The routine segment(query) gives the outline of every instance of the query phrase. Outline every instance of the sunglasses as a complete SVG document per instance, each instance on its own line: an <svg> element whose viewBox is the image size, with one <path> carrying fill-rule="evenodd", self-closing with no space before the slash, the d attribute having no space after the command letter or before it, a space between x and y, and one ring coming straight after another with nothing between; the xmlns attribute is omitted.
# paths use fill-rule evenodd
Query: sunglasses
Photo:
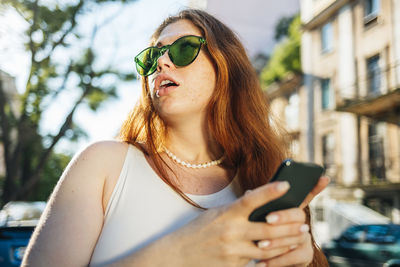
<svg viewBox="0 0 400 267"><path fill-rule="evenodd" d="M184 36L178 39L170 45L166 45L161 47L149 47L140 52L135 58L136 68L139 75L143 76L147 76L153 74L157 68L158 58L162 56L168 50L168 56L175 66L181 67L186 66L190 64L195 60L199 53L202 45L206 44L206 40L202 37L190 35L187 36Z"/></svg>

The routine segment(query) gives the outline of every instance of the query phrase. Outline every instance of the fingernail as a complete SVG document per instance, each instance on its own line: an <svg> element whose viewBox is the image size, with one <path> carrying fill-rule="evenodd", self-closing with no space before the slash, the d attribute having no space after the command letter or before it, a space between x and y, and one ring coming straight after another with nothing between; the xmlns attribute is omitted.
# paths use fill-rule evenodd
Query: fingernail
<svg viewBox="0 0 400 267"><path fill-rule="evenodd" d="M271 224L272 223L277 222L279 218L279 216L275 214L270 214L272 215L267 215L266 218L266 222Z"/></svg>
<svg viewBox="0 0 400 267"><path fill-rule="evenodd" d="M246 190L244 194L246 195L250 193L252 190L248 189L250 190Z"/></svg>
<svg viewBox="0 0 400 267"><path fill-rule="evenodd" d="M257 244L259 248L264 248L270 245L271 242L268 240L262 240L264 241L259 241Z"/></svg>
<svg viewBox="0 0 400 267"><path fill-rule="evenodd" d="M298 245L292 245L288 248L291 250L292 250L298 247Z"/></svg>
<svg viewBox="0 0 400 267"><path fill-rule="evenodd" d="M289 182L285 181L281 182L280 181L276 187L277 191L282 192L287 190L291 187L290 186Z"/></svg>
<svg viewBox="0 0 400 267"><path fill-rule="evenodd" d="M266 263L262 262L258 263L254 266L259 267L265 267L268 265Z"/></svg>
<svg viewBox="0 0 400 267"><path fill-rule="evenodd" d="M302 226L301 224L300 231L304 233L309 231L309 225L307 224L303 224Z"/></svg>

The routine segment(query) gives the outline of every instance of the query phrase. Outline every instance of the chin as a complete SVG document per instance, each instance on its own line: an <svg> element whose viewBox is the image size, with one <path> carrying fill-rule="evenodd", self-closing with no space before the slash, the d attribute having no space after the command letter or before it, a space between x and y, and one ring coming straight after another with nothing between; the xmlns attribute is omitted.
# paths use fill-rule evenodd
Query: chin
<svg viewBox="0 0 400 267"><path fill-rule="evenodd" d="M171 107L162 107L159 111L160 117L164 120L170 121L175 119L186 118L193 119L195 118L195 114L200 114L200 110L189 110L188 108L178 107L173 107L169 106Z"/></svg>

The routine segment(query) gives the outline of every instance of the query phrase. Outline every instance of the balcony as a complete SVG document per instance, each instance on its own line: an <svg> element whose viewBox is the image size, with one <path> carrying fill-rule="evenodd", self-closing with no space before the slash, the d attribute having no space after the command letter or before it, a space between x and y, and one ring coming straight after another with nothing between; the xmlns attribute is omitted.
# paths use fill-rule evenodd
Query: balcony
<svg viewBox="0 0 400 267"><path fill-rule="evenodd" d="M370 62L371 69L368 70L367 78L361 79L353 86L349 86L348 91L354 91L354 94L340 92L336 91L336 109L337 111L354 113L360 116L365 116L378 121L382 121L400 125L400 81L397 81L397 85L392 79L400 69L400 65L381 68L374 66L376 58L371 58Z"/></svg>
<svg viewBox="0 0 400 267"><path fill-rule="evenodd" d="M385 94L377 95L368 95L364 97L358 97L343 99L336 109L338 111L355 113L355 114L368 117L380 121L384 121L395 124L400 125L400 88L398 88Z"/></svg>

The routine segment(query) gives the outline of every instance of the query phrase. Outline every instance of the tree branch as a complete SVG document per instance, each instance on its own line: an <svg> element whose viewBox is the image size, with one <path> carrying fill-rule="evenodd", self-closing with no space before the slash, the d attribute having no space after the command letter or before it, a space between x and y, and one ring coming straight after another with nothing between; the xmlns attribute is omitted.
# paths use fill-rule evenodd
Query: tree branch
<svg viewBox="0 0 400 267"><path fill-rule="evenodd" d="M23 186L16 192L14 197L18 197L23 195L27 193L31 188L33 186L40 180L40 175L43 168L54 147L58 142L65 134L68 129L70 129L73 121L73 116L77 108L82 102L88 93L88 90L85 90L84 92L75 104L66 118L63 125L60 128L58 133L52 140L51 144L42 154L39 160L39 162L34 172Z"/></svg>
<svg viewBox="0 0 400 267"><path fill-rule="evenodd" d="M73 61L71 60L64 75L63 74L64 78L63 81L60 87L56 90L50 96L49 95L50 99L49 103L51 103L55 100L59 93L61 93L66 87L67 82L70 74L72 71ZM43 108L45 109L48 107L46 106Z"/></svg>
<svg viewBox="0 0 400 267"><path fill-rule="evenodd" d="M71 17L71 25L63 34L59 39L58 41L54 42L53 43L51 48L48 54L45 59L46 59L50 58L52 54L56 47L58 47L64 40L72 31L75 28L76 24L76 17L79 12L83 6L84 2L85 1L81 0L76 6L76 8L73 13Z"/></svg>

